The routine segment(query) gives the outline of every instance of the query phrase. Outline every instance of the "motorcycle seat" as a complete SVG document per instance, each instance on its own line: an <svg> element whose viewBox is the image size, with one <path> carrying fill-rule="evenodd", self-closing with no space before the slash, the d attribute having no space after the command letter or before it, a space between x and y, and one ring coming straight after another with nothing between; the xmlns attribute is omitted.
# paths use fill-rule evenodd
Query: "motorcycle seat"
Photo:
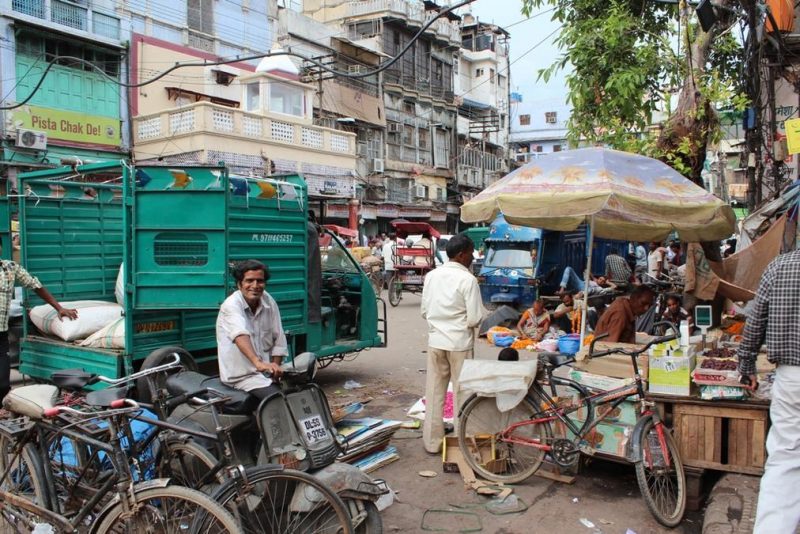
<svg viewBox="0 0 800 534"><path fill-rule="evenodd" d="M199 398L210 399L205 390L212 389L230 400L218 406L221 413L229 415L252 415L257 405L258 399L245 391L224 385L218 377L210 377L197 372L186 371L170 375L166 381L166 387L170 395L177 396L186 394L191 395L196 393Z"/></svg>

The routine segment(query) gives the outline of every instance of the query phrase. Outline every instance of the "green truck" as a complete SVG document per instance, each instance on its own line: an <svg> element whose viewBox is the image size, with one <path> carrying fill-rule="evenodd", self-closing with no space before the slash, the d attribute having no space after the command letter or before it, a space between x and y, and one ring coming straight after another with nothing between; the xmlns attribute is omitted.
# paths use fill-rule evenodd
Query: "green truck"
<svg viewBox="0 0 800 534"><path fill-rule="evenodd" d="M278 303L292 356L307 351L315 352L324 363L370 347L386 346L386 305L379 299L357 261L334 239L315 262L316 233L308 222L308 193L302 176L292 175L262 179L229 175L225 167L134 166L122 161L32 172L20 175L22 191L19 208L22 242L22 263L62 302L85 300L118 301L114 291L121 268L124 348L107 349L80 346L42 334L26 316L20 359L20 373L46 380L55 370L78 367L114 378L133 372L149 354L164 347L179 346L188 351L196 362L216 361L215 323L220 304L236 288L229 269L233 262L254 258L269 265L271 277L266 288ZM30 291L25 296L25 311L42 302Z"/></svg>

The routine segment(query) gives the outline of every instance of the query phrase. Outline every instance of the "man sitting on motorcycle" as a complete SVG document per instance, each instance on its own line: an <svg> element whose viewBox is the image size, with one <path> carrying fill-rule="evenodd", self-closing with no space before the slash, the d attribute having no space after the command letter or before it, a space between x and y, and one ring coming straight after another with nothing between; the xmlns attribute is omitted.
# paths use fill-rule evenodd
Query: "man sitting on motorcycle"
<svg viewBox="0 0 800 534"><path fill-rule="evenodd" d="M216 332L220 378L225 385L248 392L262 400L277 388L265 373L277 378L281 373L280 365L282 358L288 354L288 345L282 326L279 310L275 301L264 289L269 276L269 270L264 264L256 260L247 260L234 265L233 274L238 289L225 300L221 306L216 323Z"/></svg>

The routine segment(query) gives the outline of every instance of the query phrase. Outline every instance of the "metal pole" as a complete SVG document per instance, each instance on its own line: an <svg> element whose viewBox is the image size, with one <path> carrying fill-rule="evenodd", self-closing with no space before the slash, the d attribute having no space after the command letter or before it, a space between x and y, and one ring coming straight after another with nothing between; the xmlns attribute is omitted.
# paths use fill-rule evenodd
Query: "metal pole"
<svg viewBox="0 0 800 534"><path fill-rule="evenodd" d="M594 215L592 215L589 221L589 227L587 239L587 262L584 277L584 292L583 306L581 312L581 317L580 340L579 350L582 349L584 340L586 335L589 281L591 276L591 268L594 232Z"/></svg>

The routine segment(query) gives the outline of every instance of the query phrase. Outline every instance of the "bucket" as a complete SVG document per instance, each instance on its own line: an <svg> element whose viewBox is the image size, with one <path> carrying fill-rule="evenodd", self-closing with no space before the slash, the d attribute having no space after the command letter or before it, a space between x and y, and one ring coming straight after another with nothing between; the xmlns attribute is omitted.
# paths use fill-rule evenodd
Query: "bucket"
<svg viewBox="0 0 800 534"><path fill-rule="evenodd" d="M579 351L580 347L580 334L569 334L560 337L558 341L558 348L559 352L567 354L573 355Z"/></svg>

